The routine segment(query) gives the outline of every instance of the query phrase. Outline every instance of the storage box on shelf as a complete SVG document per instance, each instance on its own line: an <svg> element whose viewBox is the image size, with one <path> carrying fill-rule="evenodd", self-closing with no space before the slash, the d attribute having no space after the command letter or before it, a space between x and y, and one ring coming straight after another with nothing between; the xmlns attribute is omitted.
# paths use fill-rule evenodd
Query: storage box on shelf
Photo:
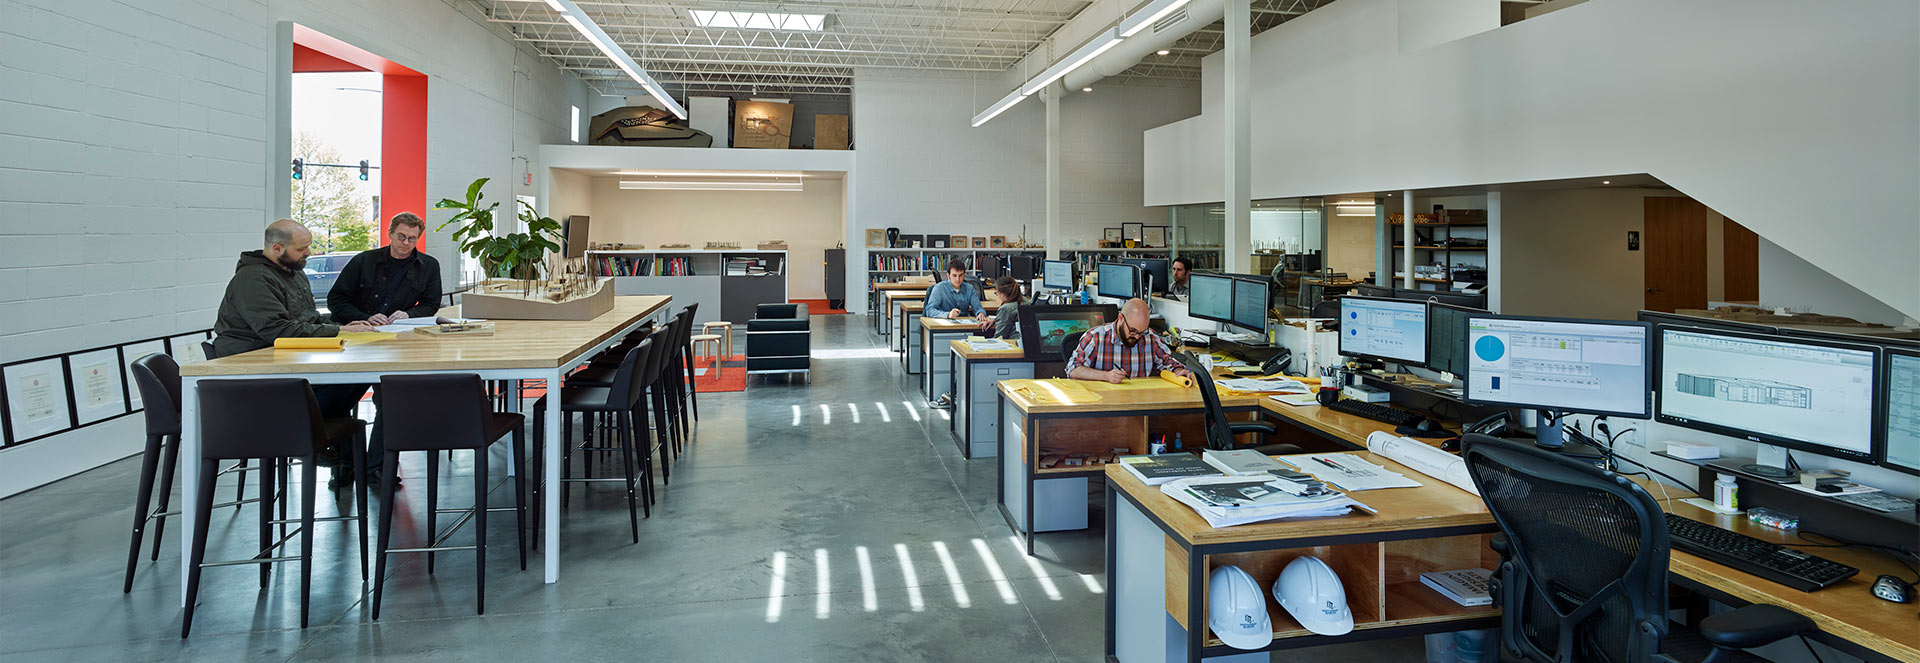
<svg viewBox="0 0 1920 663"><path fill-rule="evenodd" d="M762 303L787 303L788 294L785 270L787 251L678 249L655 250L589 250L586 261L595 276L612 276L617 295L664 294L674 297L676 302L701 302L696 322L724 320L742 324L751 319L755 307Z"/></svg>
<svg viewBox="0 0 1920 663"><path fill-rule="evenodd" d="M1454 272L1463 266L1486 270L1489 239L1486 212L1478 209L1445 209L1436 214L1415 213L1415 232L1414 261L1416 265L1428 265L1438 262L1448 267L1446 274L1430 275L1415 274L1416 283L1433 285L1432 289L1451 290L1451 283L1460 279ZM1406 247L1400 239L1403 235L1399 229L1405 222L1403 213L1388 213L1388 224L1395 228L1391 233L1395 254L1393 265L1402 264L1401 256Z"/></svg>

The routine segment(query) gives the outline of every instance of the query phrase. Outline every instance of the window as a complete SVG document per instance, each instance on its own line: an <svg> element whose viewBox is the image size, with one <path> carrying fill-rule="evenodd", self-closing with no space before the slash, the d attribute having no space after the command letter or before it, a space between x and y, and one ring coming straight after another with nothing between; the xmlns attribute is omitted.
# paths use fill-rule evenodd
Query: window
<svg viewBox="0 0 1920 663"><path fill-rule="evenodd" d="M801 14L776 12L697 10L688 10L696 26L704 28L735 28L818 32L823 30L826 14Z"/></svg>
<svg viewBox="0 0 1920 663"><path fill-rule="evenodd" d="M581 135L580 118L580 109L576 106L570 106L571 112L570 137L573 142L578 143L582 141Z"/></svg>

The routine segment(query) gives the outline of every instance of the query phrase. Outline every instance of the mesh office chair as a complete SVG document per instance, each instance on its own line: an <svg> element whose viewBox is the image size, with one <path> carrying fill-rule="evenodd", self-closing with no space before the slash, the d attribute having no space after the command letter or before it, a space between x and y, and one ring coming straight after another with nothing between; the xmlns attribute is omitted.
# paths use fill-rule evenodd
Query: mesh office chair
<svg viewBox="0 0 1920 663"><path fill-rule="evenodd" d="M1472 433L1464 438L1464 455L1470 474L1502 532L1492 547L1503 556L1491 592L1502 609L1502 660L1535 663L1586 661L1621 663L1760 661L1739 651L1815 630L1810 619L1774 605L1752 605L1707 617L1694 628L1672 625L1667 618L1667 571L1670 547L1663 511L1644 489L1620 476L1539 448Z"/></svg>
<svg viewBox="0 0 1920 663"><path fill-rule="evenodd" d="M1210 372L1191 353L1179 352L1173 355L1192 375L1201 395L1205 411L1205 422L1208 449L1229 450L1240 448L1251 449L1267 455L1297 454L1302 451L1298 446L1283 443L1271 444L1238 445L1235 437L1242 434L1254 434L1263 439L1277 432L1277 426L1270 422L1254 420L1236 421L1227 419Z"/></svg>

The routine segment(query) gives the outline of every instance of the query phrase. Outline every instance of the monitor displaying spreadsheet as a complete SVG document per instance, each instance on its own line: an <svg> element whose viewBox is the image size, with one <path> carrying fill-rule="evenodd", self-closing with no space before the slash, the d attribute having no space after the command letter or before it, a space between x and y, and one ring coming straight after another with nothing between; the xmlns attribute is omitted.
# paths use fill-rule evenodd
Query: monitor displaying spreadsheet
<svg viewBox="0 0 1920 663"><path fill-rule="evenodd" d="M1426 360L1427 336L1427 304L1421 302L1348 296L1341 298L1339 344L1338 350L1341 355L1372 357L1413 365L1423 365Z"/></svg>
<svg viewBox="0 0 1920 663"><path fill-rule="evenodd" d="M1888 348L1885 381L1885 441L1881 464L1890 468L1920 475L1920 351Z"/></svg>
<svg viewBox="0 0 1920 663"><path fill-rule="evenodd" d="M1467 400L1474 403L1539 409L1560 413L1578 413L1645 418L1650 415L1650 324L1635 322L1576 320L1473 314L1467 318Z"/></svg>

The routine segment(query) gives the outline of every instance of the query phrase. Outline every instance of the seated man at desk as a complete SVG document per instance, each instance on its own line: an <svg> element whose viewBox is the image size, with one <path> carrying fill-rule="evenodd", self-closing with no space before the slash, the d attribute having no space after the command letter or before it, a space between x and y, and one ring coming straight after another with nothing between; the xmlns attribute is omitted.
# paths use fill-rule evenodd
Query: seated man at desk
<svg viewBox="0 0 1920 663"><path fill-rule="evenodd" d="M995 282L994 287L1002 303L996 314L991 316L982 314L980 318L981 334L989 338L1020 339L1018 325L1019 315L1018 310L1024 296L1020 283L1010 275L1002 275Z"/></svg>
<svg viewBox="0 0 1920 663"><path fill-rule="evenodd" d="M1170 370L1181 376L1190 375L1173 357L1161 338L1149 331L1150 316L1149 307L1143 299L1129 299L1121 308L1119 316L1114 322L1094 327L1083 334L1067 366L1067 376L1072 379L1105 381L1117 384L1130 377L1151 377L1161 370Z"/></svg>
<svg viewBox="0 0 1920 663"><path fill-rule="evenodd" d="M442 288L439 266L435 258L415 249L426 229L424 221L413 213L403 212L392 217L388 230L389 246L363 251L352 258L342 270L327 299L331 318L342 324L364 320L376 325L384 325L407 318L431 317L438 311Z"/></svg>
<svg viewBox="0 0 1920 663"><path fill-rule="evenodd" d="M926 296L923 313L926 317L945 318L957 318L983 315L985 311L981 303L982 295L979 289L965 280L967 266L963 260L956 259L949 262L946 267L947 281L930 287Z"/></svg>
<svg viewBox="0 0 1920 663"><path fill-rule="evenodd" d="M1174 258L1170 266L1169 282L1165 293L1170 297L1185 301L1189 293L1189 277L1192 272L1193 264L1190 258L1182 256Z"/></svg>
<svg viewBox="0 0 1920 663"><path fill-rule="evenodd" d="M371 331L374 326L364 320L338 324L317 311L304 268L311 252L312 234L302 225L289 219L276 220L265 229L263 250L242 252L218 309L215 325L214 355L223 357L271 347L276 339L284 337L333 337L342 332ZM313 389L324 416L348 416L370 384L349 385L315 385ZM340 467L336 466L332 487L352 481ZM348 457L334 449L333 460Z"/></svg>

